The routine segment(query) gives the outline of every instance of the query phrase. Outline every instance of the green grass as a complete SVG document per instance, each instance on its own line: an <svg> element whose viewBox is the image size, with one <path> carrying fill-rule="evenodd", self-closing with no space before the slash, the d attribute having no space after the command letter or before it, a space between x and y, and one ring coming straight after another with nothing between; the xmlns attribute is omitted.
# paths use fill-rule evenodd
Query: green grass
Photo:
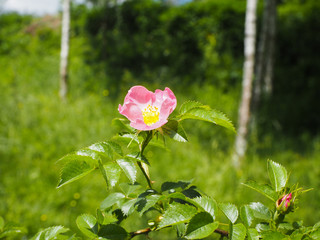
<svg viewBox="0 0 320 240"><path fill-rule="evenodd" d="M70 73L70 94L67 102L61 102L58 96L59 80L59 51L54 48L47 52L42 45L31 42L29 52L0 56L0 65L4 67L0 74L0 187L0 214L8 221L14 221L28 228L30 236L36 233L38 229L54 225L63 225L77 231L75 220L80 213L93 213L107 194L106 188L100 175L94 174L70 185L56 189L61 167L57 160L64 155L79 148L111 137L116 132L110 123L112 119L119 116L117 109L118 104L122 103L126 88L120 94L121 98L115 101L108 97L108 88L102 84L106 77L102 71L95 71L82 62L80 49L84 43L82 39L73 40ZM151 175L157 187L166 180L190 180L202 190L220 202L230 201L239 204L260 200L273 205L254 192L239 184L249 179L254 179L260 182L267 182L266 161L269 158L281 163L290 171L290 183L299 181L301 186L315 189L301 197L301 207L297 212L297 218L303 218L306 224L314 224L319 220L320 214L316 210L318 206L320 181L319 179L320 143L319 139L306 138L298 139L274 138L270 136L260 140L254 137L250 140L248 157L243 161L241 171L236 171L231 167L230 157L234 139L234 135L229 131L211 124L186 120L183 124L189 136L190 143L178 143L167 140L169 151L153 148L146 149L146 154L151 163ZM194 84L186 89L171 89L176 93L178 100L178 107L186 100L196 100L224 112L234 121L237 117L237 110L240 93L239 88L231 88L228 92L220 90L213 85L207 84L200 86ZM130 228L146 226L146 218ZM305 142L299 149L291 142ZM161 87L145 83L150 89ZM131 79L132 86L139 80ZM170 81L161 84L170 87ZM139 180L144 184L144 179L140 175ZM168 236L173 233L168 231Z"/></svg>

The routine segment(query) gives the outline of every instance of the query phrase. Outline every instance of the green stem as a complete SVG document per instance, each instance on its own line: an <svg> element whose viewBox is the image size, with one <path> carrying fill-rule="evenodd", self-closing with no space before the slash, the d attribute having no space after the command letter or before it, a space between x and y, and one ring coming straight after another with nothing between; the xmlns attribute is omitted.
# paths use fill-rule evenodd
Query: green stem
<svg viewBox="0 0 320 240"><path fill-rule="evenodd" d="M151 181L148 175L144 169L141 162L137 162L139 167L140 167L141 170L143 174L146 179L147 182L150 189L152 189Z"/></svg>
<svg viewBox="0 0 320 240"><path fill-rule="evenodd" d="M140 146L140 156L142 160L143 153L145 149L151 140L153 136L153 132L152 131L148 131L147 134L146 138L145 138ZM139 166L144 176L145 177L147 182L150 189L152 189L151 181L148 175L144 169L141 162L138 162L138 166Z"/></svg>

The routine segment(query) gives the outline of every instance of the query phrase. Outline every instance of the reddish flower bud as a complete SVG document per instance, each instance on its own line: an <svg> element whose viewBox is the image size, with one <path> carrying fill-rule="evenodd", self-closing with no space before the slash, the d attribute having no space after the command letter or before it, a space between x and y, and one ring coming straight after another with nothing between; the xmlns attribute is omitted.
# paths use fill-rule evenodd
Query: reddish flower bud
<svg viewBox="0 0 320 240"><path fill-rule="evenodd" d="M292 193L291 193L284 195L284 196L277 200L276 205L278 211L286 212L290 206L290 205L292 201Z"/></svg>

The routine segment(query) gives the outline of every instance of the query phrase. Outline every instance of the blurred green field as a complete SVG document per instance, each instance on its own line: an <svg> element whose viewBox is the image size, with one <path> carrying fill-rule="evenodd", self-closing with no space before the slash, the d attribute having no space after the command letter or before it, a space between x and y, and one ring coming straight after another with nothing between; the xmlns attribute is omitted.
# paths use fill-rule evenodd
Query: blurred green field
<svg viewBox="0 0 320 240"><path fill-rule="evenodd" d="M15 222L28 228L28 236L32 236L41 228L62 224L77 233L75 220L78 215L84 213L93 213L106 196L107 192L100 174L93 174L75 183L56 189L61 167L57 160L67 153L96 142L108 139L116 133L115 127L111 124L112 119L121 115L117 112L118 104L122 102L129 86L142 84L151 90L168 86L174 91L178 100L178 107L186 100L197 100L227 114L232 121L236 122L238 105L241 91L239 82L226 91L227 86L216 85L209 82L199 83L195 81L181 87L174 81L151 81L138 79L128 71L123 77L123 85L119 88L118 97L110 96L110 89L106 84L108 77L101 66L92 67L83 60L90 49L87 39L78 36L71 39L70 76L70 92L67 102L62 102L58 97L59 83L59 29L44 27L34 34L25 34L25 28L35 22L31 17L25 17L23 23L14 25L15 29L0 30L2 35L10 36L5 45L2 40L0 60L0 105L0 214L5 220ZM167 180L191 180L206 193L220 202L229 201L239 204L260 200L269 204L264 198L238 183L251 179L262 182L267 181L266 160L271 159L281 163L290 171L290 183L299 182L302 187L315 189L302 196L299 209L294 217L304 219L305 225L318 223L320 216L319 208L320 192L320 141L319 137L307 133L296 136L265 134L261 137L259 131L254 131L250 137L248 153L238 172L232 168L230 157L235 136L232 132L208 123L196 123L190 120L185 122L184 127L189 136L190 143L178 143L167 140L169 151L155 148L147 149L146 154L151 162L151 175L156 185ZM144 226L145 218L138 226ZM140 175L139 181L144 181Z"/></svg>

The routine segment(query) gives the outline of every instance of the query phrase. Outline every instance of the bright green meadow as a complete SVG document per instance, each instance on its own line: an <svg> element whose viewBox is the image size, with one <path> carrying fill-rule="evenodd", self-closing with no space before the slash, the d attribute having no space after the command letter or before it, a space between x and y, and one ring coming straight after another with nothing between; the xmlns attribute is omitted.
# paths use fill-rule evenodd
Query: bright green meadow
<svg viewBox="0 0 320 240"><path fill-rule="evenodd" d="M244 4L232 7L229 1L220 5L215 1L203 1L197 9L189 5L165 9L158 5L152 8L152 1L141 1L135 9L140 15L140 28L131 33L115 25L111 32L94 33L92 25L100 16L99 9L84 10L84 6L74 6L73 11L74 22L72 26L69 77L69 93L67 101L61 101L59 94L60 25L55 25L57 18L42 18L12 14L0 15L0 193L0 216L28 229L27 237L33 236L39 229L55 225L63 225L78 233L75 221L78 215L85 213L94 214L101 201L106 197L107 191L99 173L94 173L72 184L56 189L62 165L58 160L66 154L99 141L108 140L117 132L117 127L111 123L113 118L121 117L117 110L129 88L135 85L143 85L150 90L169 88L175 93L178 101L178 109L185 100L199 101L225 113L236 126L241 89L242 56L240 48L238 56L234 51L242 41L242 27L238 22L243 20ZM258 127L251 130L247 155L241 163L241 167L238 171L232 167L231 158L235 136L231 131L209 123L186 120L184 126L189 138L189 143L179 143L167 138L166 145L168 149L151 147L145 153L151 164L151 177L155 184L170 180L190 180L202 190L220 202L248 203L252 201L266 201L260 195L240 184L252 178L260 182L268 182L266 170L268 158L283 164L290 173L290 183L299 182L301 187L314 189L301 197L295 217L303 219L305 224L314 224L320 220L320 170L319 105L315 101L319 77L316 65L319 61L311 51L292 50L294 55L307 60L296 63L290 63L289 57L282 57L281 67L276 68L276 79L296 77L292 82L292 88L283 88L284 80L275 85L274 101L265 101L259 113L261 117ZM290 31L294 26L302 28L313 16L312 8L320 7L317 1L306 1L299 17L296 8L299 1L288 1L279 6L280 45L296 36ZM201 23L190 40L191 44L196 41L198 47L189 55L181 55L185 50L174 47L193 26L186 24L190 8L195 9L190 18ZM291 104L284 113L285 105L295 96L300 96L298 92L289 96L288 90L300 88L303 74L310 76L306 93L310 98L300 97L301 101L296 106L296 112ZM167 60L156 56L163 50L160 45L151 46L153 39L163 40L164 47L172 54L172 69L163 63ZM206 5L218 16L210 22L200 21L196 11L204 12L204 19L208 18ZM94 47L104 33L108 41L100 44L116 44L105 48L108 53L102 57L103 46ZM195 63L190 73L183 72L183 57ZM132 41L142 49L128 51L127 34L132 34ZM130 11L124 6L122 10L123 17L122 22L130 21ZM309 28L301 41L307 44L314 29ZM281 95L286 96L276 110L270 108L275 100L279 101ZM147 24L143 25L145 19L155 19L153 23L156 27L152 31ZM139 32L151 33L150 39L138 40ZM172 33L172 28L182 25L187 28ZM231 39L227 46L223 46L222 39ZM136 226L143 226L147 220L143 218ZM148 66L145 53L153 60ZM297 69L289 68L290 64L297 64ZM141 174L138 182L145 183ZM141 65L134 63L135 55ZM302 73L295 73L300 69L307 70ZM222 34L218 27L226 28ZM235 27L228 30L228 23ZM158 9L149 12L142 9ZM291 129L286 129L286 121ZM313 26L320 25L318 20ZM209 22L214 28L208 28Z"/></svg>

